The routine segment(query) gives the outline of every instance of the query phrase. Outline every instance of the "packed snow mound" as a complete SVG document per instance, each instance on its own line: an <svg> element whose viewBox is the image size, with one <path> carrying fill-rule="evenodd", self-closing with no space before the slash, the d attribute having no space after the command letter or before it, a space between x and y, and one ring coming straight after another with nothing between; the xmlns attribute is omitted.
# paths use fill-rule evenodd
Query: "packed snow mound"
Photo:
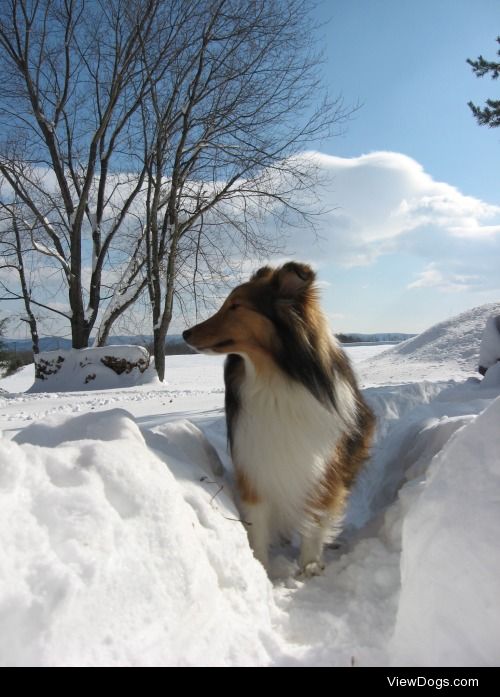
<svg viewBox="0 0 500 697"><path fill-rule="evenodd" d="M1 388L0 389L0 394L5 393L11 393L24 392L31 388L34 382L34 364L32 363L18 369L16 372L9 376L0 379Z"/></svg>
<svg viewBox="0 0 500 697"><path fill-rule="evenodd" d="M53 392L110 389L124 387L130 387L157 381L156 374L150 367L150 357L148 351L140 346L119 345L103 347L42 352L35 356L35 381L29 392Z"/></svg>
<svg viewBox="0 0 500 697"><path fill-rule="evenodd" d="M486 370L500 361L500 315L491 315L487 321L480 346L479 361L479 370L483 375Z"/></svg>
<svg viewBox="0 0 500 697"><path fill-rule="evenodd" d="M134 420L121 409L98 415L88 413L82 441L74 440L83 419L79 418L53 425L52 439L42 430L25 432L24 443L0 440L0 664L13 666L136 665L232 665L269 663L269 648L273 647L271 585L263 569L254 560L231 498L214 486L212 466L201 430L186 421L164 426L151 433L152 447L148 447ZM180 463L171 452L181 451L189 440L191 460ZM101 434L110 426L105 439L88 440L88 431Z"/></svg>
<svg viewBox="0 0 500 697"><path fill-rule="evenodd" d="M405 515L402 533L401 592L394 635L390 645L393 665L414 666L491 666L498 665L500 641L500 556L498 552L498 532L500 528L500 396L479 416L457 432L431 462L420 492L413 491L412 497L416 500Z"/></svg>
<svg viewBox="0 0 500 697"><path fill-rule="evenodd" d="M109 441L135 438L142 443L143 439L135 424L131 421L130 416L125 409L113 409L106 412L102 419L98 419L95 414L86 413L71 419L57 417L50 417L43 421L30 424L12 439L21 445L26 443L53 448L65 443L73 441L92 440Z"/></svg>
<svg viewBox="0 0 500 697"><path fill-rule="evenodd" d="M500 360L488 368L484 376L482 383L484 386L493 387L500 387Z"/></svg>
<svg viewBox="0 0 500 697"><path fill-rule="evenodd" d="M363 364L360 371L364 384L396 383L419 380L463 379L467 375L477 374L481 341L489 318L500 313L500 303L490 303L466 311L448 320L438 323L420 334L389 349L370 359Z"/></svg>

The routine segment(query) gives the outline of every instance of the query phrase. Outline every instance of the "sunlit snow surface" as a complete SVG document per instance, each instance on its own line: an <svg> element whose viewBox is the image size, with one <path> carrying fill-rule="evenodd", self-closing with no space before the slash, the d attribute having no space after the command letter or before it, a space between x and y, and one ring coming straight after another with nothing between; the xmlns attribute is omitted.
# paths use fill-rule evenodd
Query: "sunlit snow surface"
<svg viewBox="0 0 500 697"><path fill-rule="evenodd" d="M498 665L500 648L500 363L490 369L482 383L475 374L482 329L494 306L483 306L387 351L385 347L352 347L347 350L378 418L378 434L371 459L352 496L340 548L327 550L325 575L305 582L297 580L294 544L273 549L272 582L252 555L234 502L231 469L226 449L221 358L202 356L168 357L166 384L79 393L25 394L34 379L30 367L0 382L0 430L0 665L327 665Z"/></svg>

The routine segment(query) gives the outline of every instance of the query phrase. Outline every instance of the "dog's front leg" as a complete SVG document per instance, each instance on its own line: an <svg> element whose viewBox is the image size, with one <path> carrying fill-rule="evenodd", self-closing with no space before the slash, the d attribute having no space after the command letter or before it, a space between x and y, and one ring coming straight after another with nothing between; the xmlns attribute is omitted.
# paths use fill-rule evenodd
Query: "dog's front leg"
<svg viewBox="0 0 500 697"><path fill-rule="evenodd" d="M323 548L329 533L327 519L319 524L308 532L308 534L302 536L302 540L299 563L299 576L305 578L321 574L325 568L323 557Z"/></svg>
<svg viewBox="0 0 500 697"><path fill-rule="evenodd" d="M243 503L243 509L245 526L247 530L250 545L257 560L268 570L270 537L270 512L269 505L263 501L257 503Z"/></svg>

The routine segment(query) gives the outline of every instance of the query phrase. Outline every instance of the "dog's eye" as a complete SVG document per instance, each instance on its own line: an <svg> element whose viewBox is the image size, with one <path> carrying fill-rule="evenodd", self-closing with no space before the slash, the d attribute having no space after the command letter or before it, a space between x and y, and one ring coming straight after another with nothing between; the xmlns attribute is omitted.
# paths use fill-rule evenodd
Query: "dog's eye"
<svg viewBox="0 0 500 697"><path fill-rule="evenodd" d="M241 305L238 303L232 303L229 308L230 310L234 310L238 309Z"/></svg>

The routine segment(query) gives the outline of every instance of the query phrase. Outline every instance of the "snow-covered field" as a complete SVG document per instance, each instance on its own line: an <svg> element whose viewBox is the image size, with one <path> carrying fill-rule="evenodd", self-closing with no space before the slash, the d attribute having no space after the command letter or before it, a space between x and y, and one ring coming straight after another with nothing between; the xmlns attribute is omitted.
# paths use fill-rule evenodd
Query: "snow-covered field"
<svg viewBox="0 0 500 697"><path fill-rule="evenodd" d="M275 548L271 582L253 557L234 502L230 462L226 451L221 358L189 355L167 358L167 384L73 393L25 393L34 380L32 366L0 382L0 494L0 665L303 665L324 666L405 665L499 665L500 656L500 362L480 382L475 372L482 329L488 316L500 308L489 305L471 311L395 347L348 347L348 352L378 418L378 434L371 459L352 496L344 533L337 548L328 550L325 575L304 582L295 578L295 551L289 547Z"/></svg>

